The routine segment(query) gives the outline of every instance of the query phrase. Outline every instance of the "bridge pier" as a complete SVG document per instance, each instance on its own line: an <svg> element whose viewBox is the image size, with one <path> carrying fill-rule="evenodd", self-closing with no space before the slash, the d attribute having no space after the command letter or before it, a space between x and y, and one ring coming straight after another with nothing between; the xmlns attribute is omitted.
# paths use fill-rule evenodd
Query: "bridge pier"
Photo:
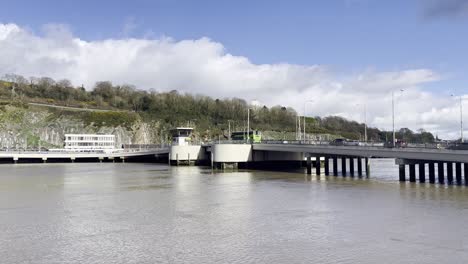
<svg viewBox="0 0 468 264"><path fill-rule="evenodd" d="M435 184L435 163L433 162L429 162L429 182L433 184L434 182Z"/></svg>
<svg viewBox="0 0 468 264"><path fill-rule="evenodd" d="M334 176L338 176L338 160L337 156L333 156L332 161L333 170L333 174ZM466 168L466 165L465 166Z"/></svg>
<svg viewBox="0 0 468 264"><path fill-rule="evenodd" d="M47 157L42 157L43 164L44 163L48 162L47 161Z"/></svg>
<svg viewBox="0 0 468 264"><path fill-rule="evenodd" d="M312 174L312 168L311 155L309 154L307 154L307 163L306 161L307 174L310 175Z"/></svg>
<svg viewBox="0 0 468 264"><path fill-rule="evenodd" d="M437 165L438 169L438 181L440 184L444 184L444 163L439 161Z"/></svg>
<svg viewBox="0 0 468 264"><path fill-rule="evenodd" d="M370 161L368 157L365 158L366 172L366 177L369 177L370 175Z"/></svg>
<svg viewBox="0 0 468 264"><path fill-rule="evenodd" d="M464 175L465 185L468 185L468 163L464 163Z"/></svg>
<svg viewBox="0 0 468 264"><path fill-rule="evenodd" d="M399 164L399 180L400 182L404 182L406 181L405 168L405 164Z"/></svg>
<svg viewBox="0 0 468 264"><path fill-rule="evenodd" d="M419 181L420 183L424 183L425 181L425 162L420 162L418 165L419 173L418 171L419 175L418 175L419 177Z"/></svg>
<svg viewBox="0 0 468 264"><path fill-rule="evenodd" d="M341 158L342 166L341 165L342 176L346 176L347 172L346 171L346 156L342 156Z"/></svg>
<svg viewBox="0 0 468 264"><path fill-rule="evenodd" d="M353 177L354 177L354 157L350 157L349 159L350 171L350 176Z"/></svg>
<svg viewBox="0 0 468 264"><path fill-rule="evenodd" d="M447 162L447 183L449 184L453 184L453 163L451 162Z"/></svg>
<svg viewBox="0 0 468 264"><path fill-rule="evenodd" d="M458 162L456 164L455 162L455 167L456 173L455 171L456 177L456 183L457 185L461 185L462 183L462 169L461 167L462 163Z"/></svg>
<svg viewBox="0 0 468 264"><path fill-rule="evenodd" d="M416 182L415 166L414 162L413 164L409 164L409 181L412 182Z"/></svg>
<svg viewBox="0 0 468 264"><path fill-rule="evenodd" d="M362 159L361 157L357 157L358 176L360 176L361 178L362 174Z"/></svg>
<svg viewBox="0 0 468 264"><path fill-rule="evenodd" d="M316 156L315 164L316 174L316 175L320 175L321 173L321 163L320 156Z"/></svg>
<svg viewBox="0 0 468 264"><path fill-rule="evenodd" d="M328 172L330 171L329 168L329 163L330 161L328 156L325 156L324 161L324 165L325 175L328 176L329 176L330 173Z"/></svg>

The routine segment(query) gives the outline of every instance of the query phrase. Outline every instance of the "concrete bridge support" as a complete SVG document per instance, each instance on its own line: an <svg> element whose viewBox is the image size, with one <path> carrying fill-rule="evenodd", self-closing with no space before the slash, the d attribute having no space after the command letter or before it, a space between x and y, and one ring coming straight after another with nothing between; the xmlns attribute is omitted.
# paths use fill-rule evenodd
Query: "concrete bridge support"
<svg viewBox="0 0 468 264"><path fill-rule="evenodd" d="M366 177L369 177L370 175L370 161L368 157L365 158L366 173Z"/></svg>
<svg viewBox="0 0 468 264"><path fill-rule="evenodd" d="M329 176L330 173L329 164L330 161L328 156L325 156L324 161L324 168L325 172L324 170L326 176Z"/></svg>
<svg viewBox="0 0 468 264"><path fill-rule="evenodd" d="M409 181L412 182L416 182L415 164L409 164Z"/></svg>
<svg viewBox="0 0 468 264"><path fill-rule="evenodd" d="M455 169L456 183L457 185L461 185L462 183L462 168L461 166L462 164L458 162L456 163L455 164Z"/></svg>
<svg viewBox="0 0 468 264"><path fill-rule="evenodd" d="M309 154L307 154L307 160L306 164L307 170L307 174L310 175L312 174L312 166L311 155Z"/></svg>
<svg viewBox="0 0 468 264"><path fill-rule="evenodd" d="M346 176L347 173L346 172L347 169L345 168L347 167L346 164L346 157L344 156L342 156L341 159L342 164L341 169L342 175L345 176Z"/></svg>
<svg viewBox="0 0 468 264"><path fill-rule="evenodd" d="M429 182L431 183L435 183L435 163L433 162L429 162L428 166L429 172Z"/></svg>
<svg viewBox="0 0 468 264"><path fill-rule="evenodd" d="M321 173L321 163L320 156L316 156L315 164L316 174L316 175L320 175Z"/></svg>
<svg viewBox="0 0 468 264"><path fill-rule="evenodd" d="M357 162L358 176L362 176L362 159L361 157L357 157Z"/></svg>
<svg viewBox="0 0 468 264"><path fill-rule="evenodd" d="M406 181L405 168L405 164L399 164L399 181L404 182Z"/></svg>
<svg viewBox="0 0 468 264"><path fill-rule="evenodd" d="M418 171L419 181L420 183L424 183L425 181L425 162L420 162L418 165L419 173Z"/></svg>
<svg viewBox="0 0 468 264"><path fill-rule="evenodd" d="M449 184L453 184L453 163L451 162L447 162L447 183Z"/></svg>
<svg viewBox="0 0 468 264"><path fill-rule="evenodd" d="M354 159L355 161L354 157L350 157L349 159L350 171L349 169L350 173L350 176L353 177L354 177Z"/></svg>
<svg viewBox="0 0 468 264"><path fill-rule="evenodd" d="M444 163L442 162L438 162L437 166L438 168L438 181L440 184L444 184Z"/></svg>
<svg viewBox="0 0 468 264"><path fill-rule="evenodd" d="M338 160L337 156L335 156L332 158L333 174L334 176L338 176Z"/></svg>
<svg viewBox="0 0 468 264"><path fill-rule="evenodd" d="M468 163L464 163L464 175L465 185L468 185Z"/></svg>

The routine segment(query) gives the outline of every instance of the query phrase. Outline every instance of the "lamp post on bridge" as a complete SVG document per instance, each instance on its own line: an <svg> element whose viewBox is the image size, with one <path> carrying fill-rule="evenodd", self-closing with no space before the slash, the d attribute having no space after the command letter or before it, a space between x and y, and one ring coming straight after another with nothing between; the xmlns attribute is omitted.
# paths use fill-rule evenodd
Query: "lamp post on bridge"
<svg viewBox="0 0 468 264"><path fill-rule="evenodd" d="M463 102L464 98L460 95L459 97L460 111L460 138L462 144L464 142L464 138L463 131L464 133L463 120ZM457 97L453 94L450 96L455 97Z"/></svg>
<svg viewBox="0 0 468 264"><path fill-rule="evenodd" d="M367 142L367 107L366 103L363 104L364 112L364 141ZM358 106L361 104L356 104L356 106Z"/></svg>
<svg viewBox="0 0 468 264"><path fill-rule="evenodd" d="M393 139L392 146L394 147L396 146L396 142L395 125L395 105L394 90L392 90L392 121L393 135ZM400 89L400 92L403 92L404 90L405 89Z"/></svg>
<svg viewBox="0 0 468 264"><path fill-rule="evenodd" d="M306 110L306 107L307 103L313 103L313 100L309 100L304 102L304 110L303 127L303 132L304 130L303 137L304 142L305 144L306 136L306 112L307 114Z"/></svg>

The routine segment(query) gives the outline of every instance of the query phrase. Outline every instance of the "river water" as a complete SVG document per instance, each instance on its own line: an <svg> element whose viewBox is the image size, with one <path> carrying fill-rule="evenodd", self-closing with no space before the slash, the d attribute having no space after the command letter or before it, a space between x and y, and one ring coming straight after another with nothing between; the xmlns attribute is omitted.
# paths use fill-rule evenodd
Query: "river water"
<svg viewBox="0 0 468 264"><path fill-rule="evenodd" d="M213 172L209 169L196 167L171 167L159 164L112 163L34 164L0 165L0 263L418 263L468 263L468 188L461 186L445 186L397 182L397 169L392 160L372 160L372 174L370 178L348 178L329 176L305 176L303 172L275 172L255 171Z"/></svg>

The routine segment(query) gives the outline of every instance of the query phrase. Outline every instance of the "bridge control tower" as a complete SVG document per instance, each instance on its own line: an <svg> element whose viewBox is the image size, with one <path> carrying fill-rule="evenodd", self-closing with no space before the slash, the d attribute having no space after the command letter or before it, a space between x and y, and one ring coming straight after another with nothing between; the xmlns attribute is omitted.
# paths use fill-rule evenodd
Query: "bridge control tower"
<svg viewBox="0 0 468 264"><path fill-rule="evenodd" d="M192 144L192 136L193 128L185 127L178 127L176 128L171 130L170 132L172 136L172 145L175 146L187 146Z"/></svg>
<svg viewBox="0 0 468 264"><path fill-rule="evenodd" d="M200 144L196 144L193 140L193 128L187 127L178 127L170 131L172 137L172 146L170 147L169 160L169 164L180 165L185 165L198 164L202 161L206 161L208 159L207 154L204 147L203 149Z"/></svg>

